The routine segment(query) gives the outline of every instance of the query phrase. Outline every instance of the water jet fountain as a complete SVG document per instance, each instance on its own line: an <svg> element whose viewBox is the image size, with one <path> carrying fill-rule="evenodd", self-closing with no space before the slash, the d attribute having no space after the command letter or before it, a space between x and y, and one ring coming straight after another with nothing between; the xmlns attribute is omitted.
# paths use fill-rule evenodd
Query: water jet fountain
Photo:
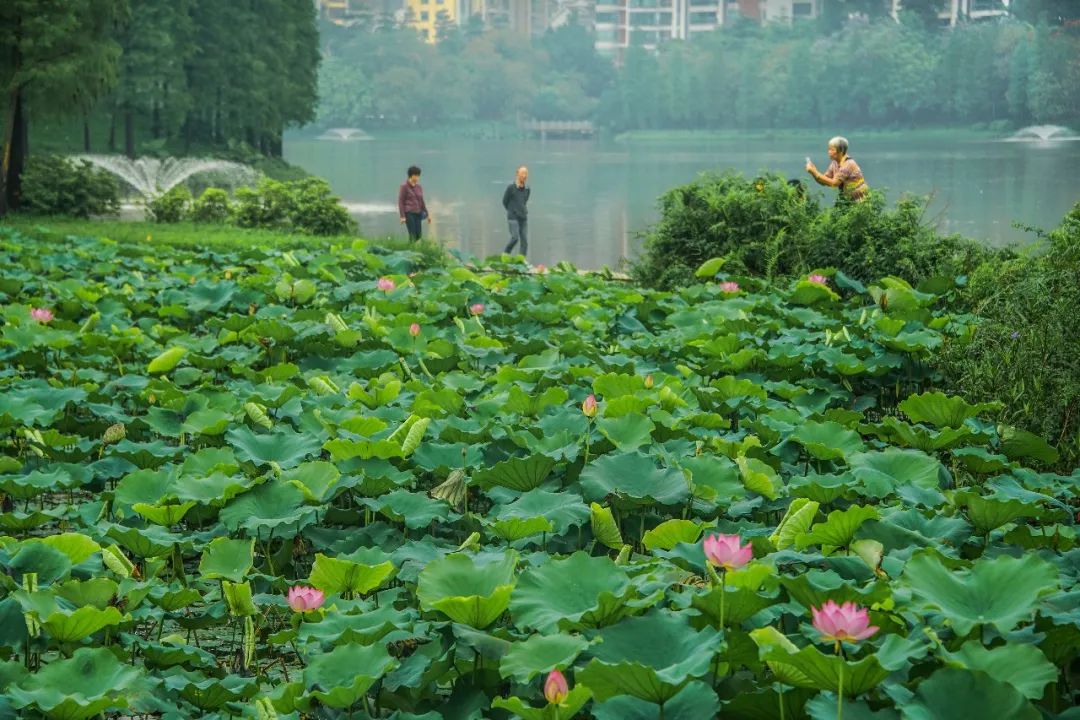
<svg viewBox="0 0 1080 720"><path fill-rule="evenodd" d="M1069 128L1057 125L1033 125L1021 129L1005 140L1012 142L1035 142L1046 143L1056 141L1080 139L1080 136L1075 135Z"/></svg>
<svg viewBox="0 0 1080 720"><path fill-rule="evenodd" d="M73 159L86 161L115 175L129 185L145 199L150 199L173 188L196 174L208 172L217 172L225 174L230 184L236 185L253 181L257 174L255 170L243 164L223 160L195 158L145 158L132 159L119 155L77 155Z"/></svg>
<svg viewBox="0 0 1080 720"><path fill-rule="evenodd" d="M319 136L315 139L322 140L339 141L373 140L373 138L363 130L356 128L331 128L326 130Z"/></svg>

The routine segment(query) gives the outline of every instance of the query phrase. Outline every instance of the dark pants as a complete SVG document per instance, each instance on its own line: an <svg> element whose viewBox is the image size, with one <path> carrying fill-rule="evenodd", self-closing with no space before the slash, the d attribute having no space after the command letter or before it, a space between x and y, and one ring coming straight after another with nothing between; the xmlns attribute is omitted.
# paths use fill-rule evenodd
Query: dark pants
<svg viewBox="0 0 1080 720"><path fill-rule="evenodd" d="M406 213L405 216L408 234L411 241L417 241L421 239L422 233L422 226L423 222L421 213Z"/></svg>
<svg viewBox="0 0 1080 720"><path fill-rule="evenodd" d="M521 255L527 255L527 219L510 217L508 222L511 239L504 252L510 253L520 240L521 246Z"/></svg>

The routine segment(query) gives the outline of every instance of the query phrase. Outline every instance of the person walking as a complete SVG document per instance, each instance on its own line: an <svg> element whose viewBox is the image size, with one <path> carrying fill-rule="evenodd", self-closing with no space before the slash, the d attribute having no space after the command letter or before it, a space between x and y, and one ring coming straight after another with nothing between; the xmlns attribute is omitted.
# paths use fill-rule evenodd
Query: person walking
<svg viewBox="0 0 1080 720"><path fill-rule="evenodd" d="M818 184L839 188L839 199L845 201L858 202L866 198L869 189L859 166L854 159L848 156L849 145L847 139L838 136L831 139L828 144L828 154L831 161L826 173L819 172L813 162L807 157L806 170Z"/></svg>
<svg viewBox="0 0 1080 720"><path fill-rule="evenodd" d="M506 188L502 202L507 214L510 236L510 241L503 252L510 253L520 240L522 255L527 255L527 204L532 190L527 186L528 170L527 166L520 166L516 172L515 181Z"/></svg>
<svg viewBox="0 0 1080 720"><path fill-rule="evenodd" d="M421 169L415 165L409 167L407 171L407 180L400 185L398 197L398 204L400 223L406 225L410 241L420 241L422 234L422 224L425 218L430 225L432 220L426 206L423 194L423 190L419 183Z"/></svg>

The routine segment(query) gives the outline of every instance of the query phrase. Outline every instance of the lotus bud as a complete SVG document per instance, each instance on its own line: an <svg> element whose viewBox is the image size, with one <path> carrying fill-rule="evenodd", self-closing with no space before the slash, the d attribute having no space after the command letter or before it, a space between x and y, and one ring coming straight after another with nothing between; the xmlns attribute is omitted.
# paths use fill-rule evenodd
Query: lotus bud
<svg viewBox="0 0 1080 720"><path fill-rule="evenodd" d="M484 304L480 303L476 303L470 306L469 310L472 315L477 316L483 314L485 310Z"/></svg>
<svg viewBox="0 0 1080 720"><path fill-rule="evenodd" d="M567 697L569 693L569 689L566 679L560 671L556 669L550 672L547 677L544 684L544 696L550 704L557 705L563 702Z"/></svg>
<svg viewBox="0 0 1080 720"><path fill-rule="evenodd" d="M828 280L826 276L819 274L814 273L808 276L807 280L812 283L822 284L823 285L827 284Z"/></svg>
<svg viewBox="0 0 1080 720"><path fill-rule="evenodd" d="M590 419L594 418L596 416L598 407L596 399L594 395L590 394L584 401L582 404L582 411L585 416Z"/></svg>
<svg viewBox="0 0 1080 720"><path fill-rule="evenodd" d="M118 442L126 437L126 426L122 423L117 423L108 427L105 431L102 439L104 444L112 444Z"/></svg>
<svg viewBox="0 0 1080 720"><path fill-rule="evenodd" d="M315 588L304 586L295 586L289 589L287 596L287 601L291 609L297 612L304 612L317 609L323 605L325 597L323 592Z"/></svg>
<svg viewBox="0 0 1080 720"><path fill-rule="evenodd" d="M30 317L34 320L42 324L46 324L50 322L54 319L54 315L51 310L44 308L31 308Z"/></svg>
<svg viewBox="0 0 1080 720"><path fill-rule="evenodd" d="M652 374L647 374L644 380L644 385L646 389L652 389L654 385L654 379Z"/></svg>
<svg viewBox="0 0 1080 720"><path fill-rule="evenodd" d="M377 288L381 291L385 292L389 292L395 289L396 285L393 280L387 277L381 277L377 282Z"/></svg>
<svg viewBox="0 0 1080 720"><path fill-rule="evenodd" d="M421 326L417 323L412 323L409 328L409 332L412 337L418 337L421 333Z"/></svg>
<svg viewBox="0 0 1080 720"><path fill-rule="evenodd" d="M719 287L722 292L726 294L734 294L740 292L740 287L737 282L729 281L724 282L720 283Z"/></svg>

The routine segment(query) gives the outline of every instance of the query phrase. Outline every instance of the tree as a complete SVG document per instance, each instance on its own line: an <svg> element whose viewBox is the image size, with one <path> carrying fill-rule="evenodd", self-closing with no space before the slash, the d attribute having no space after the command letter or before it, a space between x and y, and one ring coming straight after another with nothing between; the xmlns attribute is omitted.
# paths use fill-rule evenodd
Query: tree
<svg viewBox="0 0 1080 720"><path fill-rule="evenodd" d="M19 206L21 190L20 179L28 152L31 109L34 115L67 115L83 111L115 83L120 48L112 38L116 22L126 11L126 0L4 0L0 5L0 78L6 97L6 112L3 124L3 157L0 163L0 215Z"/></svg>

